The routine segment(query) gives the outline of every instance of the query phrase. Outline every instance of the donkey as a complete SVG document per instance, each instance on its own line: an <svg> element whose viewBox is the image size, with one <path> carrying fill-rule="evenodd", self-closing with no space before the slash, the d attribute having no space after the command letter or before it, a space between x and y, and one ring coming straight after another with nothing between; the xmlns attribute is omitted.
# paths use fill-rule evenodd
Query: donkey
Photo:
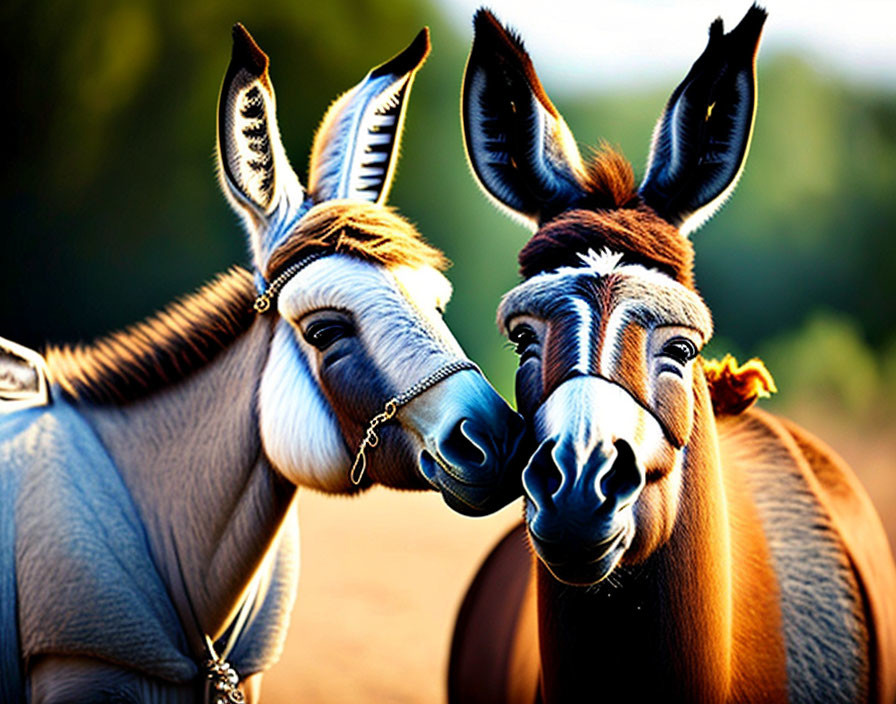
<svg viewBox="0 0 896 704"><path fill-rule="evenodd" d="M537 230L518 256L523 282L503 297L497 321L520 355L515 395L538 445L524 471L525 519L502 540L484 563L466 595L456 623L449 673L449 700L455 702L702 701L888 702L896 697L896 571L883 529L866 494L848 467L825 444L789 421L749 407L775 387L758 359L740 367L730 357L718 364L702 360L698 353L713 333L710 312L693 284L690 233L728 197L743 167L752 131L756 91L755 58L766 12L754 5L736 28L726 34L720 19L711 24L707 48L672 95L656 127L645 178L637 190L629 162L607 147L583 163L568 127L547 97L521 41L484 10L475 15L475 36L463 84L462 117L468 158L483 190Z"/></svg>
<svg viewBox="0 0 896 704"><path fill-rule="evenodd" d="M410 224L385 206L412 81L430 50L425 28L404 51L377 68L330 106L313 143L307 192L288 163L278 131L267 57L241 25L234 26L232 60L222 83L217 116L218 173L225 193L247 228L254 272L236 267L153 317L86 347L50 348L45 355L47 403L23 409L25 390L45 388L33 376L45 363L36 355L20 354L19 389L7 396L20 406L0 419L0 477L3 481L0 555L0 700L7 701L31 701L196 701L203 689L224 701L257 700L262 671L279 658L297 579L297 522L291 517L297 485L337 494L354 494L377 482L391 487L440 490L449 506L468 515L492 511L522 493L513 460L525 425L468 360L441 318L450 294L442 254L424 242Z"/></svg>

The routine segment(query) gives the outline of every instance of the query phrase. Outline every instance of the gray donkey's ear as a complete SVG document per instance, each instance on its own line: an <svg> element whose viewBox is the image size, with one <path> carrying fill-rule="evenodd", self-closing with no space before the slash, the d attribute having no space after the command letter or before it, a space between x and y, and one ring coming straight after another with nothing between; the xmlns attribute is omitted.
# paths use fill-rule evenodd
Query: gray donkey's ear
<svg viewBox="0 0 896 704"><path fill-rule="evenodd" d="M363 80L333 103L322 120L314 141L309 168L309 190L314 203L335 199L352 199L383 203L387 198L395 168L408 97L415 75L430 52L429 30L424 27L406 49L387 62L371 70Z"/></svg>
<svg viewBox="0 0 896 704"><path fill-rule="evenodd" d="M268 73L268 58L241 24L233 26L233 45L231 61L223 81L219 98L217 128L217 153L220 178L225 192L234 208L243 218L250 236L255 266L262 272L267 257L303 206L304 192L298 178L289 163L282 145L276 119L274 91Z"/></svg>
<svg viewBox="0 0 896 704"><path fill-rule="evenodd" d="M530 224L535 224L567 208L583 195L583 164L572 134L545 92L520 39L502 26L488 10L480 9L474 17L474 39L464 76L461 109L465 145L468 158L480 185L488 195Z"/></svg>
<svg viewBox="0 0 896 704"><path fill-rule="evenodd" d="M767 12L754 4L731 32L724 34L722 20L718 19L710 26L708 46L694 64L686 78L672 94L656 127L646 175L640 189L643 200L684 234L690 233L708 219L732 192L742 171L749 148L756 106L756 83L755 58Z"/></svg>

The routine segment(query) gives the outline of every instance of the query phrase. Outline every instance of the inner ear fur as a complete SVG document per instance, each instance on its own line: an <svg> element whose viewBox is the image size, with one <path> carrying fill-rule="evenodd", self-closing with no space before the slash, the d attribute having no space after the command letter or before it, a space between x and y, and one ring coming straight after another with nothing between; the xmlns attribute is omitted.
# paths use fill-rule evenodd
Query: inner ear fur
<svg viewBox="0 0 896 704"><path fill-rule="evenodd" d="M429 30L423 27L407 48L385 63L373 69L353 88L334 101L324 117L315 137L309 168L309 190L315 203L336 199L350 199L381 203L386 201L396 166L407 104L414 78L430 52Z"/></svg>
<svg viewBox="0 0 896 704"><path fill-rule="evenodd" d="M583 197L584 166L574 139L567 125L546 94L520 38L503 26L489 10L479 9L474 18L474 39L464 74L461 105L464 140L468 159L481 187L502 206L531 224L537 224L564 210Z"/></svg>
<svg viewBox="0 0 896 704"><path fill-rule="evenodd" d="M287 173L295 178L283 150L276 119L275 96L268 72L269 59L245 28L238 22L233 28L233 46L231 60L223 81L219 98L217 128L217 148L220 171L225 190L236 202L237 207L247 207L263 220L276 206L278 183Z"/></svg>
<svg viewBox="0 0 896 704"><path fill-rule="evenodd" d="M701 225L721 206L733 190L742 171L747 155L753 127L756 103L756 82L755 59L767 12L754 4L735 28L726 34L720 17L710 27L708 44L683 81L672 94L656 126L646 175L639 190L643 200L665 219L687 234Z"/></svg>

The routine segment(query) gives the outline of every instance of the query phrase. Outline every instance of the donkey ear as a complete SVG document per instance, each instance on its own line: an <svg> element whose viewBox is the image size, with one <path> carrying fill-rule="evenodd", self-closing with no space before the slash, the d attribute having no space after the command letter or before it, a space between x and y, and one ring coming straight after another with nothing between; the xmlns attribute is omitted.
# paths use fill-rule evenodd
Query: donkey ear
<svg viewBox="0 0 896 704"><path fill-rule="evenodd" d="M474 17L474 39L464 76L461 107L464 138L467 156L480 185L486 193L531 224L535 224L565 209L585 193L582 185L584 168L574 139L565 122L547 96L520 38L509 31L486 9L479 9Z"/></svg>
<svg viewBox="0 0 896 704"><path fill-rule="evenodd" d="M244 219L251 238L256 266L260 271L284 223L292 218L304 202L304 193L297 177L289 164L282 145L276 120L274 91L268 73L268 58L241 23L233 26L233 45L231 61L223 81L219 98L217 128L217 154L220 176L224 190L234 208Z"/></svg>
<svg viewBox="0 0 896 704"><path fill-rule="evenodd" d="M646 176L640 188L643 200L684 234L690 233L706 221L732 192L744 166L752 133L756 102L755 58L767 12L754 4L736 28L725 35L720 17L710 26L708 46L694 64L686 78L672 94L656 127Z"/></svg>
<svg viewBox="0 0 896 704"><path fill-rule="evenodd" d="M332 104L322 121L315 138L309 169L309 188L314 202L345 198L381 203L386 201L394 173L407 102L415 75L430 52L429 29L424 27L407 48L387 62L371 70L364 79Z"/></svg>

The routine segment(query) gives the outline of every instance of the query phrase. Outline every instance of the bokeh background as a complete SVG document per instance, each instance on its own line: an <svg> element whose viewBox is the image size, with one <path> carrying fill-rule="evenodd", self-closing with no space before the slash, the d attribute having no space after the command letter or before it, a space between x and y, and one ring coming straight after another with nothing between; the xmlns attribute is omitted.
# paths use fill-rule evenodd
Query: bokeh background
<svg viewBox="0 0 896 704"><path fill-rule="evenodd" d="M244 236L218 189L213 157L217 93L230 53L230 25L242 20L270 56L283 141L303 182L313 133L330 100L407 43L424 23L432 27L434 50L413 88L392 202L455 262L449 273L456 291L446 316L459 341L509 399L516 360L496 332L492 316L500 295L516 283L516 255L528 233L495 210L475 187L464 160L459 121L459 88L469 40L473 0L269 0L262 2L175 0L5 1L0 8L6 115L0 207L3 214L0 287L0 335L31 346L84 340L141 318L232 264L247 262ZM865 0L836 8L795 0L773 0L759 63L760 104L748 167L731 202L695 236L698 285L714 313L717 334L709 353L764 358L781 392L765 405L796 419L831 443L856 468L896 542L896 49L890 35L896 11L888 3ZM353 501L302 495L303 577L286 653L265 684L266 701L440 702L452 617L477 561L520 510L516 505L489 519L475 521L452 515L436 497L375 491ZM622 148L641 175L654 122L668 95L704 47L707 24L720 13L731 26L746 10L747 2L500 0L490 4L525 37L548 91L584 149L602 138Z"/></svg>

